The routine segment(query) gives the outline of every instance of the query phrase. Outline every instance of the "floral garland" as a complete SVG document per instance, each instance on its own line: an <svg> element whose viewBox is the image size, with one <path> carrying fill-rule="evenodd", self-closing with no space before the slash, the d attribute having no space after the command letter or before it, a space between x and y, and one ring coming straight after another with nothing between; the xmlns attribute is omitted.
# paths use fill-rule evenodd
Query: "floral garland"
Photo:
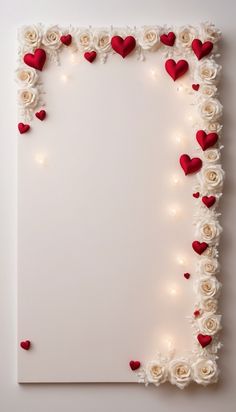
<svg viewBox="0 0 236 412"><path fill-rule="evenodd" d="M157 386L164 382L168 381L182 389L192 381L205 386L218 380L217 352L221 345L218 334L221 328L221 317L218 313L217 304L221 283L216 279L219 273L218 252L219 239L222 231L219 221L218 205L222 192L224 172L220 164L222 128L221 120L223 107L218 99L218 84L222 68L214 59L220 56L216 47L221 35L220 31L211 23L203 23L198 27L186 26L178 28L165 26L161 27L157 26L119 29L115 28L97 30L90 28L81 29L70 27L63 29L56 25L45 29L41 24L23 27L19 32L19 66L17 70L19 114L24 121L30 121L34 114L41 120L45 118L45 113L34 111L45 103L42 101L43 89L37 69L29 65L24 57L28 53L36 53L37 49L43 50L40 71L46 58L59 64L61 49L69 46L74 53L83 53L85 59L92 63L96 58L104 64L110 54L119 53L125 58L132 50L142 62L149 52L162 52L166 62L166 71L175 81L186 72L190 66L193 84L191 90L185 89L186 92L193 94L194 103L197 107L199 118L193 126L201 158L190 158L186 153L180 157L180 164L186 174L195 173L197 177L193 192L195 207L194 220L196 240L192 243L193 251L197 253L195 289L196 299L193 313L189 318L192 327L195 344L192 353L177 359L171 350L167 357L159 353L153 360L143 367L139 361L130 361L130 368L137 373L138 381L147 385L151 383ZM22 133L28 131L31 126L21 123ZM172 58L187 58L176 63Z"/></svg>

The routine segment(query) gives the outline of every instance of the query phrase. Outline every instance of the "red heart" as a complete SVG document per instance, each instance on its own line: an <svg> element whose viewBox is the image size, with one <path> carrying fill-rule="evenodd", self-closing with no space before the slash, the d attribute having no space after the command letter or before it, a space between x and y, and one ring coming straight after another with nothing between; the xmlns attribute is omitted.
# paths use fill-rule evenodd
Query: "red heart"
<svg viewBox="0 0 236 412"><path fill-rule="evenodd" d="M200 84L192 84L192 89L196 91L198 91L200 86Z"/></svg>
<svg viewBox="0 0 236 412"><path fill-rule="evenodd" d="M42 121L45 119L46 115L46 111L44 110L40 110L40 111L35 113L35 116Z"/></svg>
<svg viewBox="0 0 236 412"><path fill-rule="evenodd" d="M200 310L196 309L198 310L195 310L193 314L194 314L195 318L196 317L200 316Z"/></svg>
<svg viewBox="0 0 236 412"><path fill-rule="evenodd" d="M185 74L188 69L189 66L187 61L185 60L180 60L176 63L173 59L168 59L165 63L165 68L168 73L172 78L174 81Z"/></svg>
<svg viewBox="0 0 236 412"><path fill-rule="evenodd" d="M71 44L72 40L72 36L69 34L65 35L62 35L60 38L61 41L64 45L69 46Z"/></svg>
<svg viewBox="0 0 236 412"><path fill-rule="evenodd" d="M193 197L195 198L199 198L200 194L199 192L195 192L194 194L193 192Z"/></svg>
<svg viewBox="0 0 236 412"><path fill-rule="evenodd" d="M30 348L31 342L28 340L20 342L21 349L22 348L25 350L29 350Z"/></svg>
<svg viewBox="0 0 236 412"><path fill-rule="evenodd" d="M216 201L216 197L212 195L213 196L203 196L202 198L202 202L209 208L214 205L215 201Z"/></svg>
<svg viewBox="0 0 236 412"><path fill-rule="evenodd" d="M203 348L210 344L212 341L212 337L208 335L198 334L197 338L200 344Z"/></svg>
<svg viewBox="0 0 236 412"><path fill-rule="evenodd" d="M29 53L24 56L24 62L29 66L39 70L42 71L44 65L46 60L46 53L44 49L41 49L39 48L35 50L34 54Z"/></svg>
<svg viewBox="0 0 236 412"><path fill-rule="evenodd" d="M164 44L169 46L173 46L175 41L176 37L174 32L170 32L167 34L162 34L160 37L160 41Z"/></svg>
<svg viewBox="0 0 236 412"><path fill-rule="evenodd" d="M97 55L96 51L93 51L89 52L85 52L84 55L85 59L91 63L95 60Z"/></svg>
<svg viewBox="0 0 236 412"><path fill-rule="evenodd" d="M209 41L207 41L203 43L198 39L194 39L192 42L192 49L199 60L203 58L203 57L207 55L212 51L213 47L213 43Z"/></svg>
<svg viewBox="0 0 236 412"><path fill-rule="evenodd" d="M119 54L124 58L129 54L132 52L136 45L136 41L134 37L132 36L127 36L124 40L122 37L118 36L113 36L111 40L111 45L114 51L115 51Z"/></svg>
<svg viewBox="0 0 236 412"><path fill-rule="evenodd" d="M196 134L196 138L199 144L203 150L204 151L215 144L217 142L218 138L218 134L217 133L213 133L205 134L207 133L203 130L198 130Z"/></svg>
<svg viewBox="0 0 236 412"><path fill-rule="evenodd" d="M188 154L184 154L180 156L180 164L186 175L193 173L194 173L200 170L202 166L202 160L199 158L193 158L191 159Z"/></svg>
<svg viewBox="0 0 236 412"><path fill-rule="evenodd" d="M184 273L184 277L187 279L189 279L191 275L189 274L191 273Z"/></svg>
<svg viewBox="0 0 236 412"><path fill-rule="evenodd" d="M133 371L139 369L141 365L140 361L135 361L131 360L129 363L130 367Z"/></svg>
<svg viewBox="0 0 236 412"><path fill-rule="evenodd" d="M192 243L192 247L194 251L200 255L207 249L208 245L206 242L193 241Z"/></svg>
<svg viewBox="0 0 236 412"><path fill-rule="evenodd" d="M22 123L19 123L18 125L18 129L21 134L28 132L30 129L30 125Z"/></svg>

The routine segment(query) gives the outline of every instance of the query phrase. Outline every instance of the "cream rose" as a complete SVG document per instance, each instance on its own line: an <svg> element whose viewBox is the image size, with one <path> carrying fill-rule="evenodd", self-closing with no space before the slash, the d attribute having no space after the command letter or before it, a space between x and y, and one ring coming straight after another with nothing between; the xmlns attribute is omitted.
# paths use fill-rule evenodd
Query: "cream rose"
<svg viewBox="0 0 236 412"><path fill-rule="evenodd" d="M196 285L197 293L204 298L216 297L218 294L221 287L221 283L214 277L210 276L212 277L201 278L200 280L197 280Z"/></svg>
<svg viewBox="0 0 236 412"><path fill-rule="evenodd" d="M216 149L208 149L203 152L203 156L205 160L206 161L210 163L214 163L218 161L219 160L221 155L220 150Z"/></svg>
<svg viewBox="0 0 236 412"><path fill-rule="evenodd" d="M196 224L196 234L197 238L201 238L201 240L206 242L209 244L213 243L217 243L219 239L219 237L222 231L222 228L218 222L218 221L208 218L209 219L201 220Z"/></svg>
<svg viewBox="0 0 236 412"><path fill-rule="evenodd" d="M152 361L147 364L146 370L146 374L148 382L151 383L155 384L157 386L161 385L160 384L165 382L167 378L167 370L166 365L164 365L162 361L156 360L158 361Z"/></svg>
<svg viewBox="0 0 236 412"><path fill-rule="evenodd" d="M55 49L53 50L60 48L62 44L60 39L62 35L62 33L58 26L53 26L49 28L48 28L45 33L43 37L42 42L46 47L50 49Z"/></svg>
<svg viewBox="0 0 236 412"><path fill-rule="evenodd" d="M151 26L153 27L147 27L145 26L140 32L138 36L138 40L139 44L144 50L148 50L153 49L159 44L160 44L160 31L159 27Z"/></svg>
<svg viewBox="0 0 236 412"><path fill-rule="evenodd" d="M218 122L211 122L206 124L206 128L207 128L209 132L214 132L219 133L222 129L223 125Z"/></svg>
<svg viewBox="0 0 236 412"><path fill-rule="evenodd" d="M220 315L210 314L211 315L206 315L201 318L199 318L198 323L199 329L201 333L209 335L214 335L220 330L221 326L221 317Z"/></svg>
<svg viewBox="0 0 236 412"><path fill-rule="evenodd" d="M218 303L217 299L211 298L207 298L209 299L203 299L200 304L200 308L201 307L203 311L207 312L214 313L216 312L218 307Z"/></svg>
<svg viewBox="0 0 236 412"><path fill-rule="evenodd" d="M177 359L172 361L171 361L169 365L169 379L172 384L176 384L180 389L182 389L188 385L192 379L192 373L190 364L184 359Z"/></svg>
<svg viewBox="0 0 236 412"><path fill-rule="evenodd" d="M104 52L106 52L111 49L111 36L109 32L104 30L105 31L98 31L94 33L93 39L94 45L97 51Z"/></svg>
<svg viewBox="0 0 236 412"><path fill-rule="evenodd" d="M79 32L77 38L79 50L83 51L92 49L93 47L93 40L92 33L88 30L84 30Z"/></svg>
<svg viewBox="0 0 236 412"><path fill-rule="evenodd" d="M221 166L222 165L210 165L203 167L201 171L198 175L198 178L203 190L203 192L205 188L208 191L217 192L222 190L223 183L225 174Z"/></svg>
<svg viewBox="0 0 236 412"><path fill-rule="evenodd" d="M42 35L41 31L37 26L33 25L31 26L24 26L21 31L21 40L23 44L23 46L26 46L26 48L33 49L34 49L40 46L42 37Z"/></svg>
<svg viewBox="0 0 236 412"><path fill-rule="evenodd" d="M23 67L25 68L20 68L18 69L16 74L17 78L17 80L22 86L26 87L30 87L34 85L37 81L38 79L38 75L35 69L28 67L27 68Z"/></svg>
<svg viewBox="0 0 236 412"><path fill-rule="evenodd" d="M178 46L185 49L190 49L192 44L192 42L197 36L196 30L191 26L183 26L185 27L181 27L177 33L176 43L177 45Z"/></svg>
<svg viewBox="0 0 236 412"><path fill-rule="evenodd" d="M24 107L27 108L33 108L37 105L38 99L38 93L37 89L33 88L23 88L25 89L20 89L18 92L18 99L19 105Z"/></svg>
<svg viewBox="0 0 236 412"><path fill-rule="evenodd" d="M201 36L203 41L210 41L214 43L218 41L221 37L221 33L222 34L220 30L216 28L214 24L207 22L201 24Z"/></svg>
<svg viewBox="0 0 236 412"><path fill-rule="evenodd" d="M219 80L221 72L222 67L215 62L215 61L210 59L206 59L199 63L196 68L195 75L195 79L201 83L212 85L212 84L216 84Z"/></svg>
<svg viewBox="0 0 236 412"><path fill-rule="evenodd" d="M218 99L217 99L212 98L208 99L199 104L198 108L200 116L205 120L209 120L210 121L212 120L216 120L222 116L223 107L221 104Z"/></svg>
<svg viewBox="0 0 236 412"><path fill-rule="evenodd" d="M199 90L201 95L205 98L209 98L215 96L215 95L217 92L217 87L215 85L207 84L202 84Z"/></svg>
<svg viewBox="0 0 236 412"><path fill-rule="evenodd" d="M209 384L217 382L218 378L219 372L217 365L215 361L210 359L198 359L193 365L193 376L195 381L199 384L201 384L205 386Z"/></svg>
<svg viewBox="0 0 236 412"><path fill-rule="evenodd" d="M217 259L211 258L202 258L198 260L197 268L199 273L202 275L209 276L216 275L219 271L219 264Z"/></svg>

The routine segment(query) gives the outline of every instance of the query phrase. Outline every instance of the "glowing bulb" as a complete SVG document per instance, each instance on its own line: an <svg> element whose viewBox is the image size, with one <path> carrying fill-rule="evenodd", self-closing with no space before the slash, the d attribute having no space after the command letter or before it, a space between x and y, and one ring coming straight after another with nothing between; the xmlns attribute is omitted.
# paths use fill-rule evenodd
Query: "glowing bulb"
<svg viewBox="0 0 236 412"><path fill-rule="evenodd" d="M181 181L180 177L177 175L173 175L171 179L172 184L174 185L178 185Z"/></svg>
<svg viewBox="0 0 236 412"><path fill-rule="evenodd" d="M193 117L194 116L190 115L186 118L191 122L193 121Z"/></svg>
<svg viewBox="0 0 236 412"><path fill-rule="evenodd" d="M186 260L183 256L179 255L180 256L177 256L176 260L179 265L184 266L186 264Z"/></svg>
<svg viewBox="0 0 236 412"><path fill-rule="evenodd" d="M36 153L35 159L36 163L37 163L42 166L46 164L47 163L47 159L46 155L39 153L37 155Z"/></svg>
<svg viewBox="0 0 236 412"><path fill-rule="evenodd" d="M157 71L155 69L151 69L150 72L151 77L154 79L158 78L157 77Z"/></svg>
<svg viewBox="0 0 236 412"><path fill-rule="evenodd" d="M68 80L68 76L66 74L62 74L61 76L61 80L64 82L67 82Z"/></svg>
<svg viewBox="0 0 236 412"><path fill-rule="evenodd" d="M177 288L174 286L170 286L172 287L169 287L168 291L170 295L174 296L177 295Z"/></svg>

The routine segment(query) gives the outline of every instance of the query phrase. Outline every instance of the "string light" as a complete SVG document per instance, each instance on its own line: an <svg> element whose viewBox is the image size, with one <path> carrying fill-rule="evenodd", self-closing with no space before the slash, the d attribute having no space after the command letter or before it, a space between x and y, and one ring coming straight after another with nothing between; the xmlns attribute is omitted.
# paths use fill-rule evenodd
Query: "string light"
<svg viewBox="0 0 236 412"><path fill-rule="evenodd" d="M168 294L174 297L175 296L178 294L178 289L176 285L170 285L167 290Z"/></svg>
<svg viewBox="0 0 236 412"><path fill-rule="evenodd" d="M168 209L168 213L170 216L174 218L180 215L180 210L179 206L177 206L173 205L175 206L170 206Z"/></svg>
<svg viewBox="0 0 236 412"><path fill-rule="evenodd" d="M181 266L185 266L186 264L186 259L185 257L181 255L177 255L176 258L176 262Z"/></svg>
<svg viewBox="0 0 236 412"><path fill-rule="evenodd" d="M46 165L47 161L47 156L45 154L39 153L35 155L35 162L40 165L42 166Z"/></svg>
<svg viewBox="0 0 236 412"><path fill-rule="evenodd" d="M180 176L179 176L175 174L173 175L172 175L171 179L171 183L175 186L181 183L181 179Z"/></svg>

